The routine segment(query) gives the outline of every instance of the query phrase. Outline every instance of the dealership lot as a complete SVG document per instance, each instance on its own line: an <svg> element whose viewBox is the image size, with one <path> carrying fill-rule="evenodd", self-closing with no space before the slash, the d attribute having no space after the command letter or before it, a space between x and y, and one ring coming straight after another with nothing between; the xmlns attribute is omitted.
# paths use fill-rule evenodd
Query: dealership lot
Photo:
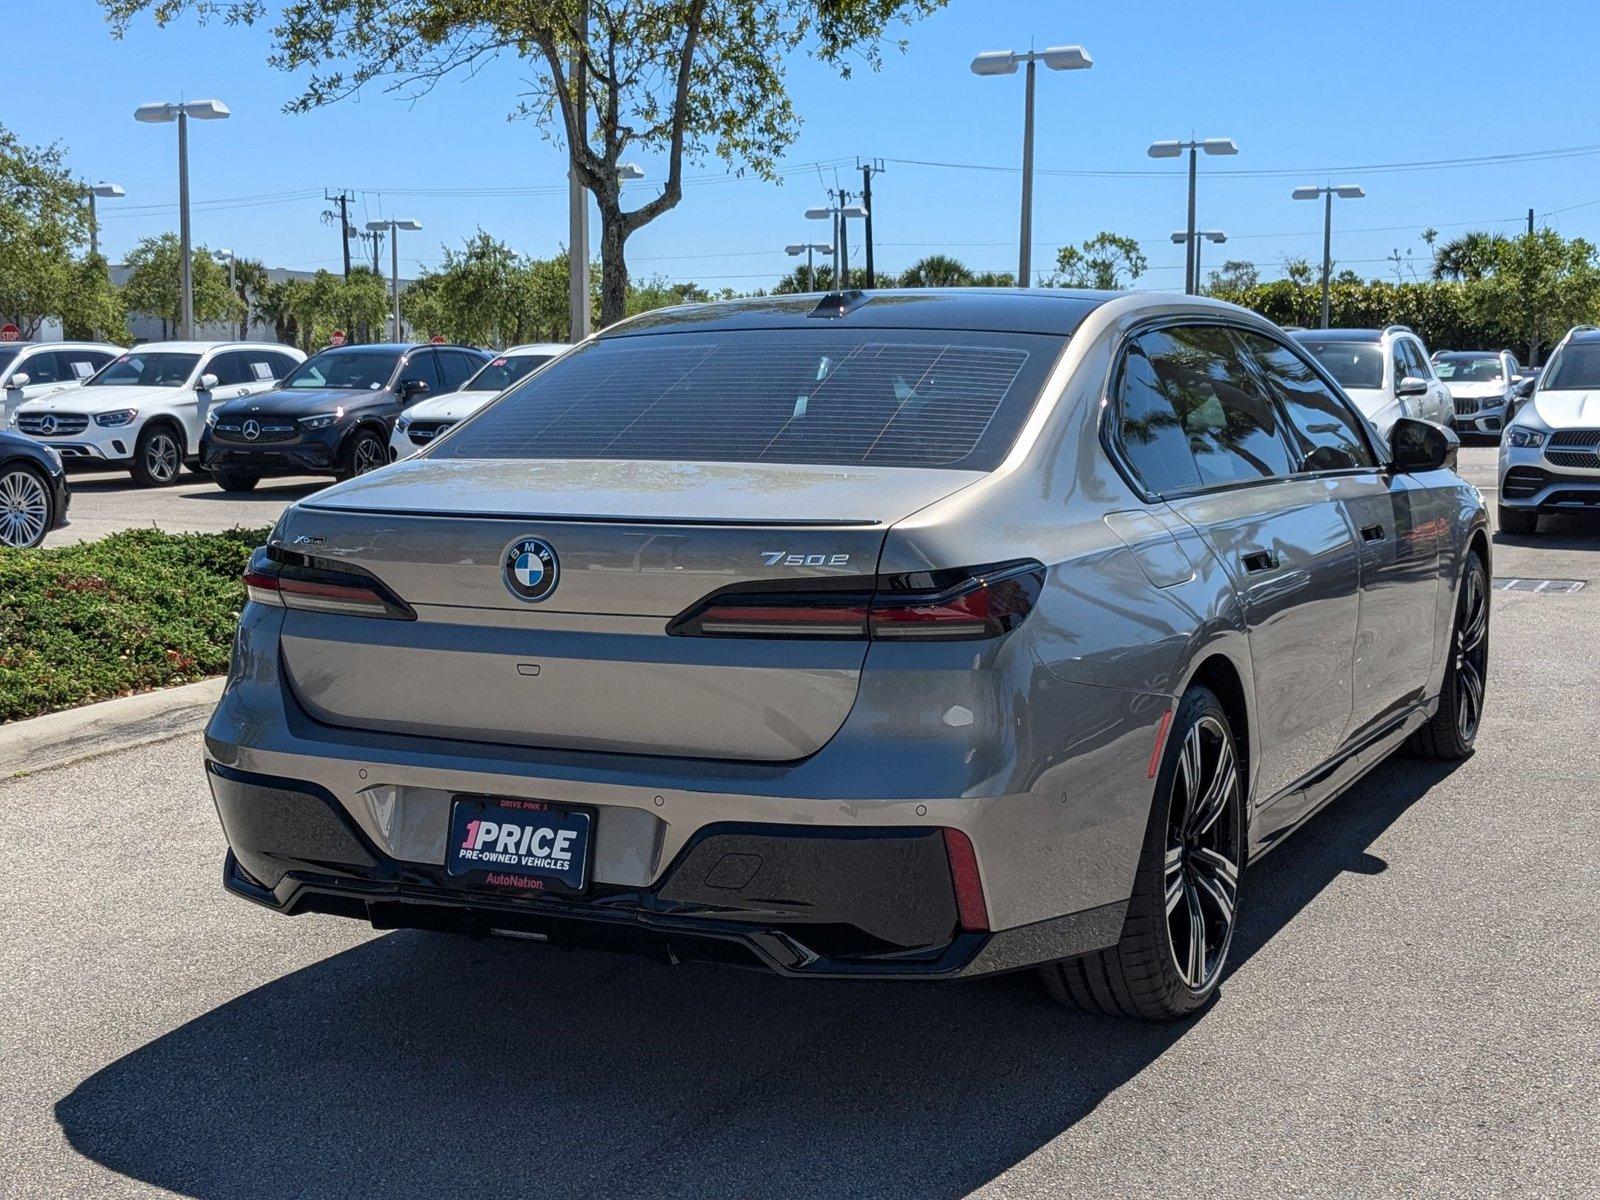
<svg viewBox="0 0 1600 1200"><path fill-rule="evenodd" d="M1218 1004L1191 1023L1158 1027L1072 1015L1047 1002L1027 975L956 986L798 984L751 974L406 932L382 934L327 918L281 919L222 894L222 847L193 734L1 784L0 1004L8 1014L0 1057L0 1194L246 1196L290 1188L297 1195L477 1195L1071 1195L1590 1195L1598 1158L1600 986L1588 913L1599 885L1596 716L1585 702L1600 655L1600 522L1565 519L1538 538L1496 541L1496 576L1592 580L1578 593L1495 592L1489 708L1476 755L1456 768L1395 759L1344 797L1249 875L1235 959ZM80 484L75 535L153 521L206 529L208 483L158 493ZM218 500L223 525L265 523L304 487ZM1492 488L1493 448L1465 451L1462 473Z"/></svg>
<svg viewBox="0 0 1600 1200"><path fill-rule="evenodd" d="M169 532L218 532L237 527L270 526L287 505L329 484L329 480L311 477L294 477L264 480L256 490L246 493L225 493L206 476L185 472L178 484L165 488L142 488L133 484L125 472L89 472L71 475L71 524L47 536L46 547L93 540L123 529L156 527Z"/></svg>

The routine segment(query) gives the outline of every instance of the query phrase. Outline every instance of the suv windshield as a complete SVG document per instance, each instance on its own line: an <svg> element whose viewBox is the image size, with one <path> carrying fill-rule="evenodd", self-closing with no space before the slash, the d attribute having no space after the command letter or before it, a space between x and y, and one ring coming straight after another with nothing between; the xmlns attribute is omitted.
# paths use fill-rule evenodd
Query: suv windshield
<svg viewBox="0 0 1600 1200"><path fill-rule="evenodd" d="M1553 367L1546 370L1538 385L1540 391L1553 390L1583 390L1600 388L1600 341L1572 342L1562 349Z"/></svg>
<svg viewBox="0 0 1600 1200"><path fill-rule="evenodd" d="M1383 384L1385 354L1380 344L1329 340L1300 339L1301 343L1343 387L1358 389L1381 389Z"/></svg>
<svg viewBox="0 0 1600 1200"><path fill-rule="evenodd" d="M1435 373L1440 379L1459 383L1500 382L1504 380L1502 363L1499 356L1457 357L1446 355L1434 363Z"/></svg>
<svg viewBox="0 0 1600 1200"><path fill-rule="evenodd" d="M543 354L525 354L521 355L496 357L484 366L463 385L462 391L502 391L526 376L538 367L551 360L555 355Z"/></svg>
<svg viewBox="0 0 1600 1200"><path fill-rule="evenodd" d="M1063 339L1039 335L859 329L773 330L637 335L601 339L531 375L437 447L438 458L552 458L905 466L991 470L1000 462L1030 411Z"/></svg>
<svg viewBox="0 0 1600 1200"><path fill-rule="evenodd" d="M119 356L86 382L85 386L123 386L180 387L187 381L200 357L195 353L161 352L141 353L136 351Z"/></svg>
<svg viewBox="0 0 1600 1200"><path fill-rule="evenodd" d="M398 350L353 349L324 350L301 364L278 386L282 389L378 390L387 385L403 352Z"/></svg>

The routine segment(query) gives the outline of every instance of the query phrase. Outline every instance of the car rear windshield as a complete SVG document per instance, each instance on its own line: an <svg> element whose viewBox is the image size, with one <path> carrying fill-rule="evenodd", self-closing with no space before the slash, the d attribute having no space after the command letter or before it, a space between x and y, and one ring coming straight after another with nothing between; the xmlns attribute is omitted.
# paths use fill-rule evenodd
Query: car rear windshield
<svg viewBox="0 0 1600 1200"><path fill-rule="evenodd" d="M1600 341L1590 342L1572 342L1562 349L1557 360L1540 381L1538 390L1586 390L1600 388Z"/></svg>
<svg viewBox="0 0 1600 1200"><path fill-rule="evenodd" d="M1375 343L1365 343L1301 339L1301 343L1322 364L1342 387L1360 389L1381 389L1383 385L1384 367L1384 354L1381 346Z"/></svg>
<svg viewBox="0 0 1600 1200"><path fill-rule="evenodd" d="M377 390L387 385L401 356L401 352L354 348L322 351L299 365L279 386L288 389Z"/></svg>
<svg viewBox="0 0 1600 1200"><path fill-rule="evenodd" d="M1504 379L1502 363L1498 356L1487 356L1468 358L1457 358L1445 356L1434 363L1435 372L1440 379L1459 383L1498 382Z"/></svg>
<svg viewBox="0 0 1600 1200"><path fill-rule="evenodd" d="M178 387L186 382L199 359L198 353L160 352L141 353L136 351L119 356L86 382L85 386L124 386L128 385Z"/></svg>
<svg viewBox="0 0 1600 1200"><path fill-rule="evenodd" d="M923 330L823 329L654 334L600 339L530 376L440 444L431 455L448 458L555 458L748 462L994 469L1016 437L1062 344L1061 337Z"/></svg>
<svg viewBox="0 0 1600 1200"><path fill-rule="evenodd" d="M548 354L525 354L509 356L498 356L485 365L463 385L463 390L496 392L504 390L529 374L538 367L551 360L555 356Z"/></svg>

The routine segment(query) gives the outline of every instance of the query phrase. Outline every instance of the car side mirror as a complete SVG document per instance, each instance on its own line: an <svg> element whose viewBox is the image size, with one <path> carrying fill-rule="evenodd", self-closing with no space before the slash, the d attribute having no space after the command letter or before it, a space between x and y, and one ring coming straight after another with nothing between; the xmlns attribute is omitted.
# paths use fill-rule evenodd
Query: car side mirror
<svg viewBox="0 0 1600 1200"><path fill-rule="evenodd" d="M24 372L17 372L11 376L7 382L7 386L11 388L22 388L27 386L31 381L30 376Z"/></svg>
<svg viewBox="0 0 1600 1200"><path fill-rule="evenodd" d="M410 403L419 396L426 393L430 390L426 381L419 379L408 379L401 382L400 387L400 397L404 403Z"/></svg>
<svg viewBox="0 0 1600 1200"><path fill-rule="evenodd" d="M1390 432L1391 467L1398 472L1421 472L1447 468L1452 470L1456 468L1460 442L1456 434L1443 426L1424 420L1404 417L1396 420Z"/></svg>
<svg viewBox="0 0 1600 1200"><path fill-rule="evenodd" d="M195 390L208 392L217 387L220 381L217 375L210 373L205 373L198 379Z"/></svg>
<svg viewBox="0 0 1600 1200"><path fill-rule="evenodd" d="M1397 397L1405 397L1420 396L1426 394L1429 385L1424 379L1414 376L1406 376L1399 383L1396 390Z"/></svg>

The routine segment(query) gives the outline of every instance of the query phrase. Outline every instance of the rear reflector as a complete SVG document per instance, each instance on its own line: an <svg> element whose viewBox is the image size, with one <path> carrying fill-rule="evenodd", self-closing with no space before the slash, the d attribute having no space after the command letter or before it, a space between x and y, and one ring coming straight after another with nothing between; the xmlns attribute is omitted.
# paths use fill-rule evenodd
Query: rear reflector
<svg viewBox="0 0 1600 1200"><path fill-rule="evenodd" d="M266 548L255 552L243 577L247 595L253 602L303 610L386 619L415 620L415 612L373 576L345 567L332 567L305 556L275 548Z"/></svg>
<svg viewBox="0 0 1600 1200"><path fill-rule="evenodd" d="M973 846L967 835L962 830L946 827L942 830L957 904L958 920L961 929L966 932L987 932L989 927L986 905Z"/></svg>
<svg viewBox="0 0 1600 1200"><path fill-rule="evenodd" d="M1044 583L1044 568L1034 561L900 576L854 577L828 581L804 580L791 585L763 588L740 584L713 594L670 621L667 632L679 636L876 640L971 640L1002 636L1022 622L1035 603Z"/></svg>

